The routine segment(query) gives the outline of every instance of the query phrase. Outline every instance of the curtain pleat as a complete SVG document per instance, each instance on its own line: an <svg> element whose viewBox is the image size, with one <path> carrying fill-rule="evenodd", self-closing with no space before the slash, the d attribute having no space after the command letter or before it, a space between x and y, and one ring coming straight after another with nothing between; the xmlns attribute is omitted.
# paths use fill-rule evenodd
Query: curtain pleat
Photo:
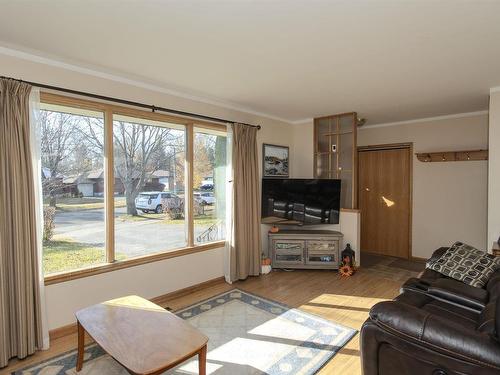
<svg viewBox="0 0 500 375"><path fill-rule="evenodd" d="M0 367L6 366L9 359L13 357L24 358L43 346L40 303L39 270L37 247L36 216L32 161L30 147L29 98L31 86L24 83L6 79L0 79Z"/></svg>
<svg viewBox="0 0 500 375"><path fill-rule="evenodd" d="M39 88L33 87L30 92L29 101L30 140L30 145L32 161L33 178L35 201L36 223L37 242L36 242L38 258L38 272L39 274L38 283L40 291L40 301L43 341L43 350L49 349L50 343L46 306L43 267L43 206L42 187L41 172L42 168L41 163L41 137L40 114L40 92Z"/></svg>
<svg viewBox="0 0 500 375"><path fill-rule="evenodd" d="M230 280L233 281L245 279L249 276L258 276L260 272L261 244L260 215L260 192L258 166L257 141L257 128L235 123L232 128L232 162L233 194L231 231L228 237L228 251L230 271Z"/></svg>

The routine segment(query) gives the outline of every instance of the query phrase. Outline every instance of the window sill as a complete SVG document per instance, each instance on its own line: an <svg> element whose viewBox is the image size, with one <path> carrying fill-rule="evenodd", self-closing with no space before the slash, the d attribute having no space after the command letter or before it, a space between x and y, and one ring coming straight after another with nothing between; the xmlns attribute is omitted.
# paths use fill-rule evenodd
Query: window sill
<svg viewBox="0 0 500 375"><path fill-rule="evenodd" d="M80 269L72 271L67 271L49 275L44 278L45 285L51 285L104 273L150 263L163 260L196 253L214 249L224 247L226 241L219 241L206 244L193 246L172 251L137 257L132 259L103 264Z"/></svg>

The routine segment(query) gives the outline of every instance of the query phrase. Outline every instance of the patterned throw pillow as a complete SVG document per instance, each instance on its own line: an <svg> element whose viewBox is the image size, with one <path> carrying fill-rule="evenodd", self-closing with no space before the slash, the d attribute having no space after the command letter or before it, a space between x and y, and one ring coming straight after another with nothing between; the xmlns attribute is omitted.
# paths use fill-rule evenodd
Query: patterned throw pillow
<svg viewBox="0 0 500 375"><path fill-rule="evenodd" d="M493 256L466 244L460 242L455 242L439 259L425 266L446 276L463 282L472 286L481 288L485 286L491 275L500 265L500 257Z"/></svg>

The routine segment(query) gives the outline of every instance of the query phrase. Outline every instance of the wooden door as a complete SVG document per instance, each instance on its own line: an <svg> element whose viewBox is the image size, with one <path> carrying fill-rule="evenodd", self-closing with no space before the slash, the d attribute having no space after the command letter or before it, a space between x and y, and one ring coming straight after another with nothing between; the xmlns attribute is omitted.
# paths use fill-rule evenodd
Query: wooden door
<svg viewBox="0 0 500 375"><path fill-rule="evenodd" d="M401 148L384 148L378 149L374 148L360 149L358 156L359 165L358 176L358 202L361 213L361 251L409 259L410 255L411 224L411 147Z"/></svg>

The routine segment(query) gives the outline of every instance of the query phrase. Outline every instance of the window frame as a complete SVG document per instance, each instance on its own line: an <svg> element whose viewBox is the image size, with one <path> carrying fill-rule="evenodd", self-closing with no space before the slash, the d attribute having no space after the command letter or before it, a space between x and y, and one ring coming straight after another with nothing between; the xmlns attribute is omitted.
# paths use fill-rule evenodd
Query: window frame
<svg viewBox="0 0 500 375"><path fill-rule="evenodd" d="M151 112L131 107L122 106L103 101L96 101L61 95L42 91L40 95L40 100L43 104L66 106L81 109L98 111L104 113L104 167L105 245L106 258L105 263L68 271L53 273L44 277L45 285L49 285L149 263L224 247L225 240L196 245L194 238L194 216L193 207L194 203L193 188L194 133L195 127L226 132L226 125L219 124L156 112ZM135 118L165 122L184 126L186 134L185 187L186 202L187 240L187 246L179 249L169 250L118 261L115 259L114 206L114 165L113 142L113 115L131 116Z"/></svg>

